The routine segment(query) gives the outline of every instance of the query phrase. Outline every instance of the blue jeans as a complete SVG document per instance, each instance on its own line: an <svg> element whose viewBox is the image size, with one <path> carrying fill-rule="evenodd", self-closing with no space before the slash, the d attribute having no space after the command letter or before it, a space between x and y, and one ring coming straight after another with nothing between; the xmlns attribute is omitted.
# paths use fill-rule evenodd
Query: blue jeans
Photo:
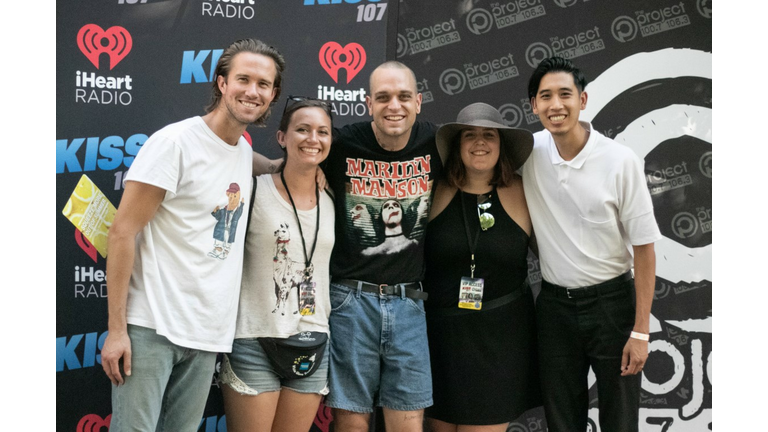
<svg viewBox="0 0 768 432"><path fill-rule="evenodd" d="M628 280L612 285L598 295L581 298L571 298L550 290L551 284L542 280L542 289L536 303L540 366L544 407L548 430L552 432L586 431L588 412L588 372L591 365L596 377L597 385L600 429L607 432L615 431L628 432L638 431L641 375L620 376L622 353L634 324L635 317L634 296L634 281Z"/></svg>
<svg viewBox="0 0 768 432"><path fill-rule="evenodd" d="M330 350L330 392L325 401L325 406L361 413L371 413L375 405L395 410L405 411L420 410L432 405L432 386L425 314L422 300L415 300L404 296L382 295L367 292L331 282L330 295L332 309L329 322L331 331Z"/></svg>
<svg viewBox="0 0 768 432"><path fill-rule="evenodd" d="M132 358L132 375L125 378L125 384L118 386L112 386L112 417L110 427L110 432L133 431L197 431L201 421L211 386L217 354L178 346L172 343L166 338L157 334L153 329L128 324L128 334L131 340Z"/></svg>

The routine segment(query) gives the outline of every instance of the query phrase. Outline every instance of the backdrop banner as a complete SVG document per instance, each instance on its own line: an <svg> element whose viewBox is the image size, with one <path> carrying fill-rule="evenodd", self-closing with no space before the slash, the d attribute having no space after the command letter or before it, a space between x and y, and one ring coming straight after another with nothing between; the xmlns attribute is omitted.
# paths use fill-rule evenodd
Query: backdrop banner
<svg viewBox="0 0 768 432"><path fill-rule="evenodd" d="M440 124L454 121L459 110L472 102L487 102L500 110L507 125L537 131L542 129L527 97L527 80L541 59L554 55L572 59L588 78L588 105L581 117L605 135L632 149L644 160L646 179L663 239L656 243L657 277L651 327L650 355L642 377L640 430L678 432L712 430L712 0L509 0L85 0L57 3L56 42L56 300L56 372L57 430L84 432L108 431L111 418L110 383L102 369L100 351L107 334L106 234L122 193L122 179L147 137L165 125L203 113L209 99L215 65L224 48L237 39L253 36L277 48L286 58L283 94L265 128L248 127L247 136L255 151L274 159L282 155L274 136L287 95L304 95L333 101L335 126L370 120L365 100L370 72L385 60L399 60L413 69L424 101L420 118ZM211 432L227 430L221 394L215 375L199 431ZM546 431L543 409L537 408L512 421L509 432ZM595 377L590 373L590 428L599 432ZM321 404L312 431L333 431L330 410ZM528 273L536 294L540 288L539 262L531 254ZM380 418L371 428L381 429Z"/></svg>

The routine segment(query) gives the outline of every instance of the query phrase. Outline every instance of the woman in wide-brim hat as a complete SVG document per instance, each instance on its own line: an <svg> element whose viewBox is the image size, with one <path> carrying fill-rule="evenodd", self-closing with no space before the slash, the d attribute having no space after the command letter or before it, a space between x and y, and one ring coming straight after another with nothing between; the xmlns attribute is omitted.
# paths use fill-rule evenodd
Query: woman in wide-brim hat
<svg viewBox="0 0 768 432"><path fill-rule="evenodd" d="M483 431L506 431L509 423L527 410L540 404L534 302L526 282L528 267L527 259L532 230L521 178L514 172L521 167L532 151L533 137L529 131L506 126L498 110L484 103L474 103L461 110L456 122L442 125L436 135L437 146L445 165L445 176L438 183L430 214L426 240L426 274L424 285L431 298L425 303L431 360L434 405L425 411L433 431L471 430L473 425L483 426Z"/></svg>

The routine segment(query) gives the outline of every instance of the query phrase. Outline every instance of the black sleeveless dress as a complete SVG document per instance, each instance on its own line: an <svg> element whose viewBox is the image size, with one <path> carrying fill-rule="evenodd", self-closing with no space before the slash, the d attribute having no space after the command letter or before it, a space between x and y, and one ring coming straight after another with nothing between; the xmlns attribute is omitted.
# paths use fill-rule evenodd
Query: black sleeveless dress
<svg viewBox="0 0 768 432"><path fill-rule="evenodd" d="M529 237L505 212L494 189L488 211L495 217L495 225L486 231L479 230L476 195L458 191L446 209L428 224L426 242L426 273L424 287L430 298L425 303L432 374L434 405L425 411L428 417L455 424L476 425L498 424L513 421L528 409L541 405L538 369L534 302L530 289L526 287L525 294L501 306L485 309L486 303L520 288L527 276L528 268L527 260ZM470 250L463 218L461 193L464 197L466 219L472 239L479 232L475 255L475 278L484 278L483 310L460 310L459 314L444 313L457 310L461 277L470 277Z"/></svg>

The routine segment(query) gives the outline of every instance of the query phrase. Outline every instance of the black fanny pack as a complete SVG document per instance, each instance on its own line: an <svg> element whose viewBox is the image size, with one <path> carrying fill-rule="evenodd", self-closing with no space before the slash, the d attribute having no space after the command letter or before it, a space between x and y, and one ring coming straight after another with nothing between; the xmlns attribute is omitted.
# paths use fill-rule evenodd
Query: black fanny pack
<svg viewBox="0 0 768 432"><path fill-rule="evenodd" d="M302 332L286 338L261 338L257 339L267 355L276 373L284 379L297 379L309 377L316 371L323 358L328 336L325 332Z"/></svg>

